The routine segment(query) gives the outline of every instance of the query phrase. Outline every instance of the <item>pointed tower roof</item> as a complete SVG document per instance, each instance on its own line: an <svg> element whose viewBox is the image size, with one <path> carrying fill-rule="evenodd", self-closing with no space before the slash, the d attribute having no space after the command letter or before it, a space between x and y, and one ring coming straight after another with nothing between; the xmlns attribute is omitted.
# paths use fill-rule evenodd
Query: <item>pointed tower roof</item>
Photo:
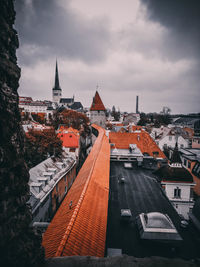
<svg viewBox="0 0 200 267"><path fill-rule="evenodd" d="M171 158L171 164L175 163L182 164L182 163L178 149L178 145L176 141L175 147Z"/></svg>
<svg viewBox="0 0 200 267"><path fill-rule="evenodd" d="M99 95L98 91L96 91L95 96L94 96L92 104L90 108L90 111L104 111L106 110L104 105Z"/></svg>
<svg viewBox="0 0 200 267"><path fill-rule="evenodd" d="M192 183L193 181L193 177L191 173L185 168L182 166L182 162L178 151L178 146L177 141L172 155L172 156L170 164L163 166L153 173L155 174L159 177L160 177L163 182L170 182L175 183L173 182L188 183Z"/></svg>
<svg viewBox="0 0 200 267"><path fill-rule="evenodd" d="M59 79L58 70L57 61L56 59L56 63L55 78L55 82L53 90L61 90L59 83Z"/></svg>

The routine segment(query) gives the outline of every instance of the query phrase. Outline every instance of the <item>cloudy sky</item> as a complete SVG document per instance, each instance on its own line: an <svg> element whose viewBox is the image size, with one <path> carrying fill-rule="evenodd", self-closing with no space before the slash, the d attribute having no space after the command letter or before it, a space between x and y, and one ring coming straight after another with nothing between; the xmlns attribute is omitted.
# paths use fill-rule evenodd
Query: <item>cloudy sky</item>
<svg viewBox="0 0 200 267"><path fill-rule="evenodd" d="M18 31L20 43L20 47L17 52L19 64L22 70L19 92L20 96L31 96L35 99L47 99L51 100L54 81L56 57L58 62L60 84L62 89L63 97L71 97L75 95L75 101L81 101L84 106L90 107L97 85L99 85L99 93L106 107L110 108L114 105L122 111L134 112L136 95L139 95L139 110L145 112L161 111L163 106L171 107L172 113L183 113L200 112L200 18L200 0L194 0L79 0L17 0L15 5L17 14L15 27Z"/></svg>

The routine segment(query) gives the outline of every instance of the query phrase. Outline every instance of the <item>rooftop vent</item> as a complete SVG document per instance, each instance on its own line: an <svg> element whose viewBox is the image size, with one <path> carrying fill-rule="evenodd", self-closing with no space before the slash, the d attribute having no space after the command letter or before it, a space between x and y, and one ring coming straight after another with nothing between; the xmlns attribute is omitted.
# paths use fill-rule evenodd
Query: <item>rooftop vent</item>
<svg viewBox="0 0 200 267"><path fill-rule="evenodd" d="M132 163L124 163L124 168L126 168L131 169L132 167Z"/></svg>
<svg viewBox="0 0 200 267"><path fill-rule="evenodd" d="M121 219L124 221L129 221L132 216L131 210L129 209L121 209Z"/></svg>
<svg viewBox="0 0 200 267"><path fill-rule="evenodd" d="M120 183L124 184L125 182L125 178L123 177L122 176L119 180Z"/></svg>
<svg viewBox="0 0 200 267"><path fill-rule="evenodd" d="M112 248L108 248L107 250L107 254L108 258L109 256L113 257L111 256L117 256L122 255L122 249Z"/></svg>

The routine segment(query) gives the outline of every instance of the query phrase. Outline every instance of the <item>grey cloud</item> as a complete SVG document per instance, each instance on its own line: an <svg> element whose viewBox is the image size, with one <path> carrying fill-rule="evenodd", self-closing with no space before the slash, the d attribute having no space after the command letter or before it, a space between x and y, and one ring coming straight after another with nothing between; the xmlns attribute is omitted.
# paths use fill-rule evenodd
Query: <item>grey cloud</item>
<svg viewBox="0 0 200 267"><path fill-rule="evenodd" d="M167 38L165 40L166 44L165 45L168 53L177 58L185 57L191 57L195 58L200 56L200 30L200 1L198 0L149 0L140 0L147 8L148 18L165 26L169 31Z"/></svg>
<svg viewBox="0 0 200 267"><path fill-rule="evenodd" d="M68 58L80 60L90 63L103 60L105 59L109 46L110 38L109 25L100 19L87 20L82 17L77 15L69 6L69 1L66 1L67 7L65 9L58 5L58 1L54 0L43 1L39 0L16 0L16 13L17 11L16 25L19 35L21 48L19 51L19 57L23 63L28 64L38 60L50 57L61 56L64 58ZM31 62L30 59L30 54L31 56Z"/></svg>

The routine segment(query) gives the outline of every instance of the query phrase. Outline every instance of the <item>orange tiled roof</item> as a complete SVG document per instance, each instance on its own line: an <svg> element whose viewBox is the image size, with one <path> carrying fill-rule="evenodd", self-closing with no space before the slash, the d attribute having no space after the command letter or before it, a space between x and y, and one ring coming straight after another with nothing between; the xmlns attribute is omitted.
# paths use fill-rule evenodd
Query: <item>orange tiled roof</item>
<svg viewBox="0 0 200 267"><path fill-rule="evenodd" d="M79 136L77 136L74 132L70 132L66 133L63 131L64 132L59 132L57 136L63 141L62 146L68 148L78 148L79 146Z"/></svg>
<svg viewBox="0 0 200 267"><path fill-rule="evenodd" d="M187 132L189 133L187 134L191 137L194 136L194 130L188 127L184 127L183 130Z"/></svg>
<svg viewBox="0 0 200 267"><path fill-rule="evenodd" d="M43 245L45 249L45 253L46 257L66 256L77 255L87 255L100 257L104 256L107 222L109 183L110 153L110 146L104 130L100 126L93 125L93 127L97 129L99 133L94 145L72 186L54 217L43 237ZM69 205L72 200L72 207L70 210Z"/></svg>
<svg viewBox="0 0 200 267"><path fill-rule="evenodd" d="M100 111L100 110L104 111L106 110L104 105L100 97L98 92L96 90L95 97L93 99L92 106L91 104L90 111Z"/></svg>
<svg viewBox="0 0 200 267"><path fill-rule="evenodd" d="M131 127L132 131L140 130L144 130L142 128L142 126L132 125L128 126Z"/></svg>
<svg viewBox="0 0 200 267"><path fill-rule="evenodd" d="M166 158L164 154L160 149L155 142L146 131L142 131L139 133L130 133L110 132L109 135L110 143L114 143L116 148L121 149L127 149L129 148L129 144L136 144L141 151L143 153L147 153L151 156L153 156L153 152L158 152L158 156L156 157Z"/></svg>
<svg viewBox="0 0 200 267"><path fill-rule="evenodd" d="M71 127L67 127L66 125L61 125L58 130L58 132L66 131L71 132L78 134L79 132L80 131L76 129Z"/></svg>

